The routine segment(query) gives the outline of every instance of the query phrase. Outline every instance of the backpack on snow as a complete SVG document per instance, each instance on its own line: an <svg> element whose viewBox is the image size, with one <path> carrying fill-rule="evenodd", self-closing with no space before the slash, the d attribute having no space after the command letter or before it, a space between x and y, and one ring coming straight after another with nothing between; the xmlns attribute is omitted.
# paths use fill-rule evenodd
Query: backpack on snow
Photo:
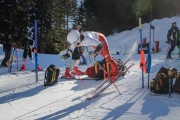
<svg viewBox="0 0 180 120"><path fill-rule="evenodd" d="M105 63L107 62L104 60L101 61L98 61L94 63L94 65L88 68L87 67L86 73L89 77L93 78L102 79L104 78L104 71L102 70L105 69L108 73L109 69L108 71L109 67L109 65ZM103 68L103 69L101 67L99 67L100 64Z"/></svg>
<svg viewBox="0 0 180 120"><path fill-rule="evenodd" d="M169 92L169 80L171 80L170 83L172 87L172 85L173 79L175 78L175 74L177 71L177 69L173 68L173 69L162 67L161 67L156 76L153 80L150 81L150 91L151 91L157 94L165 94Z"/></svg>
<svg viewBox="0 0 180 120"><path fill-rule="evenodd" d="M58 78L60 70L54 65L50 65L46 70L45 73L44 82L44 86L52 85L58 82Z"/></svg>
<svg viewBox="0 0 180 120"><path fill-rule="evenodd" d="M180 75L178 75L176 79L175 84L173 86L173 92L180 93ZM178 74L179 74L179 73L178 72Z"/></svg>

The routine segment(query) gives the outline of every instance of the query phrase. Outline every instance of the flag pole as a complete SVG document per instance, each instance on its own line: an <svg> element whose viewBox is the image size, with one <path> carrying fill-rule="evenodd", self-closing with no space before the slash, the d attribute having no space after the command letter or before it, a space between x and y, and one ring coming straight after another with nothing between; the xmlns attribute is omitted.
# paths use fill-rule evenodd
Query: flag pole
<svg viewBox="0 0 180 120"><path fill-rule="evenodd" d="M150 25L150 31L149 38L149 42L148 55L146 63L147 65L148 81L148 90L149 88L149 80L150 82L149 78L150 80L150 76L151 62L151 22Z"/></svg>
<svg viewBox="0 0 180 120"><path fill-rule="evenodd" d="M153 42L152 47L152 51L154 52L155 51L154 46L154 41L155 43L154 38L154 30L151 23L152 21L152 7L151 5L150 18L150 31L152 28L153 32L153 40L152 44Z"/></svg>
<svg viewBox="0 0 180 120"><path fill-rule="evenodd" d="M38 20L34 19L34 39L35 43L34 41L35 53L35 74L36 82L38 82L38 62L37 49L37 21Z"/></svg>
<svg viewBox="0 0 180 120"><path fill-rule="evenodd" d="M141 15L139 15L139 28L140 38L141 52L141 53L145 51L142 50L142 26L141 19ZM143 70L145 66L143 65L145 64L141 64L142 66L142 88L144 88L144 75Z"/></svg>
<svg viewBox="0 0 180 120"><path fill-rule="evenodd" d="M150 77L151 63L151 34L152 24L151 26L152 18L152 7L151 5L150 19L150 26L149 39L149 46L148 53L147 62L146 61L147 65L148 81L148 90L149 88L149 83L150 79L149 81ZM154 48L154 46L152 50L153 52Z"/></svg>

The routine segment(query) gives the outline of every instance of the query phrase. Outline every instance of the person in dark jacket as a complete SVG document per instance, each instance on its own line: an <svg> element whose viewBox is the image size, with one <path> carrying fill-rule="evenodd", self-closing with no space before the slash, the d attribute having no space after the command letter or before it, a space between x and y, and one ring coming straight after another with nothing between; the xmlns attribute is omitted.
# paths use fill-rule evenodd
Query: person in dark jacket
<svg viewBox="0 0 180 120"><path fill-rule="evenodd" d="M175 25L177 25L175 21L174 23L173 21L172 26L169 30L167 35L167 39L171 46L167 54L166 59L172 59L172 58L171 54L176 46L177 46L179 50L180 44L180 40L178 39L180 39L179 35L180 37L179 28ZM179 55L180 57L180 52Z"/></svg>
<svg viewBox="0 0 180 120"><path fill-rule="evenodd" d="M6 37L3 42L3 51L5 52L5 56L1 63L1 66L7 67L8 66L7 63L9 59L11 54L12 40L12 35L10 34L8 35L6 35Z"/></svg>

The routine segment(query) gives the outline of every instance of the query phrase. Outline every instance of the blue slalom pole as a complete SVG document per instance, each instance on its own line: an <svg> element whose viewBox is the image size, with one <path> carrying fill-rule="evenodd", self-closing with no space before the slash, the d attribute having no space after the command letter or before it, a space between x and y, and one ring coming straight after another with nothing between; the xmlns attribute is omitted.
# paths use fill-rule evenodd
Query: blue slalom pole
<svg viewBox="0 0 180 120"><path fill-rule="evenodd" d="M141 17L139 17L139 27L140 37L140 41L141 43L140 42L141 46L141 51L142 49L142 30ZM143 70L144 66L142 64L142 88L144 88L144 75Z"/></svg>
<svg viewBox="0 0 180 120"><path fill-rule="evenodd" d="M34 37L35 43L34 41L35 51L35 74L36 82L38 82L38 62L37 49L37 21L35 18L34 23Z"/></svg>
<svg viewBox="0 0 180 120"><path fill-rule="evenodd" d="M147 68L148 76L148 90L149 88L149 82L150 80L149 81L150 77L149 79L150 74L149 76L150 72L151 65L149 65L151 61L151 59L149 58L151 55L151 22L150 24L150 28L149 39L149 43L148 56L147 60L148 64ZM150 68L149 69L149 67L150 67Z"/></svg>
<svg viewBox="0 0 180 120"><path fill-rule="evenodd" d="M168 90L169 94L169 98L171 98L171 92L172 84L171 83L172 79L173 78L169 77L169 92Z"/></svg>

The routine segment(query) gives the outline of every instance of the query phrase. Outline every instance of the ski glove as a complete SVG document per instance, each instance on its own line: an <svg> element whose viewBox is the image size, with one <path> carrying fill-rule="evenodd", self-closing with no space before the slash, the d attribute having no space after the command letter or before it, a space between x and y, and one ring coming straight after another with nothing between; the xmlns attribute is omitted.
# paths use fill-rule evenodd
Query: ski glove
<svg viewBox="0 0 180 120"><path fill-rule="evenodd" d="M103 46L103 44L99 44L96 48L96 49L93 53L94 58L98 55Z"/></svg>
<svg viewBox="0 0 180 120"><path fill-rule="evenodd" d="M100 49L101 50L103 46L103 44L99 44L96 48L97 49L93 52L98 53L99 53Z"/></svg>
<svg viewBox="0 0 180 120"><path fill-rule="evenodd" d="M63 55L62 55L61 59L64 61L66 61L68 57L69 59L70 55L67 53Z"/></svg>
<svg viewBox="0 0 180 120"><path fill-rule="evenodd" d="M35 47L33 45L29 45L29 47L31 50Z"/></svg>

